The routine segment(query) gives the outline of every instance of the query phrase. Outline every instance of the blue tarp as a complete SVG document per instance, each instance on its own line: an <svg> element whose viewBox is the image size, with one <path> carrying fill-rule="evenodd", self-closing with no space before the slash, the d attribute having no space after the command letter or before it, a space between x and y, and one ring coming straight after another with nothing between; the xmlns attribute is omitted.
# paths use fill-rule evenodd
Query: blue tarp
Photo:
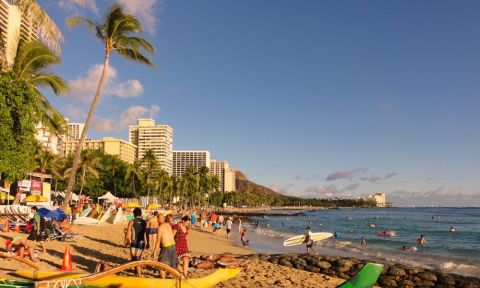
<svg viewBox="0 0 480 288"><path fill-rule="evenodd" d="M67 216L63 211L62 209L58 208L54 210L50 210L46 208L40 208L38 211L40 215L41 215L46 218L59 220L60 221L66 218Z"/></svg>

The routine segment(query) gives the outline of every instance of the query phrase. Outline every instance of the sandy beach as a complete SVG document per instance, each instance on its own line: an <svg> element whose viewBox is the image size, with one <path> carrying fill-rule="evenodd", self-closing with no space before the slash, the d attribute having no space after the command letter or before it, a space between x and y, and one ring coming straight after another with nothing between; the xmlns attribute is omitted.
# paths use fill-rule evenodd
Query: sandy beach
<svg viewBox="0 0 480 288"><path fill-rule="evenodd" d="M84 235L68 242L52 241L46 242L47 253L41 254L39 264L41 270L59 271L66 244L70 244L72 251L72 260L75 266L75 271L93 273L98 262L104 260L115 266L129 262L129 250L123 244L123 230L127 223L113 225L106 224L86 226L82 225L73 225L73 232ZM237 264L243 271L235 278L217 285L218 287L335 287L345 280L316 273L308 272L267 262L258 259L239 259ZM188 241L191 254L195 256L214 254L225 254L236 256L254 254L255 252L235 245L231 240L227 239L225 231L221 231L217 234L198 228L190 229ZM0 258L0 278L16 278L8 273L17 270L31 270L28 266L19 262ZM5 251L5 240L18 234L14 232L6 233L0 232L0 241L1 251ZM194 278L209 274L213 270L198 270L192 270L190 277ZM146 277L159 277L157 272L146 269ZM143 253L143 259L152 259L150 250ZM123 275L134 275L130 270ZM237 233L232 233L233 237L237 237ZM20 234L26 238L28 234Z"/></svg>

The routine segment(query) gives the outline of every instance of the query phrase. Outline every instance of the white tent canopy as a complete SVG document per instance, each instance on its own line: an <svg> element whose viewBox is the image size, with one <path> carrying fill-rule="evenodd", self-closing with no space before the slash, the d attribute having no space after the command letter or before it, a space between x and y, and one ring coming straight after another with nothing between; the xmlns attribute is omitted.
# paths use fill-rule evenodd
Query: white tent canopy
<svg viewBox="0 0 480 288"><path fill-rule="evenodd" d="M71 200L76 201L80 200L79 199L78 195L72 192L71 199ZM58 192L54 193L54 196L58 196L58 195L62 197L63 198L65 198L66 194L65 192Z"/></svg>
<svg viewBox="0 0 480 288"><path fill-rule="evenodd" d="M112 194L109 192L106 193L106 194L100 197L98 197L98 200L106 200L112 202L117 199L119 198L117 197L116 197Z"/></svg>

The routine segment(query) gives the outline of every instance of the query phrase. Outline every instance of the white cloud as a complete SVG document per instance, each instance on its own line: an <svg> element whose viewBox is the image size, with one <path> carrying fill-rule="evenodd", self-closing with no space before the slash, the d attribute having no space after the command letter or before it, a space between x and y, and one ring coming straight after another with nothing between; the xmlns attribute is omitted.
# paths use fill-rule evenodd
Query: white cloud
<svg viewBox="0 0 480 288"><path fill-rule="evenodd" d="M81 76L73 80L69 81L70 91L69 97L70 96L84 102L91 102L98 85L99 80L103 69L103 64L95 64L87 71L86 75ZM143 93L143 85L137 79L130 79L123 82L119 81L117 70L112 66L110 66L105 77L105 84L103 92L104 96L114 96L122 98L127 98L136 97Z"/></svg>
<svg viewBox="0 0 480 288"><path fill-rule="evenodd" d="M76 11L79 7L86 8L97 14L98 12L98 8L96 4L95 0L59 0L58 5L62 8L66 10L72 11Z"/></svg>
<svg viewBox="0 0 480 288"><path fill-rule="evenodd" d="M155 7L158 3L162 4L162 1L158 0L118 0L118 3L124 8L125 12L133 15L137 17L144 27L145 31L152 35L155 31L155 26L157 19L154 13L155 11Z"/></svg>
<svg viewBox="0 0 480 288"><path fill-rule="evenodd" d="M133 124L135 120L141 117L153 117L159 113L160 107L156 105L153 105L149 107L139 106L134 106L130 107L121 114L118 119L108 118L99 118L93 123L93 127L95 131L100 132L115 131L119 131L125 128L130 124Z"/></svg>
<svg viewBox="0 0 480 288"><path fill-rule="evenodd" d="M364 168L355 168L357 169L349 170L344 170L335 172L327 176L326 179L327 181L331 181L339 179L349 179L353 178L356 174L361 173L365 173L366 169Z"/></svg>

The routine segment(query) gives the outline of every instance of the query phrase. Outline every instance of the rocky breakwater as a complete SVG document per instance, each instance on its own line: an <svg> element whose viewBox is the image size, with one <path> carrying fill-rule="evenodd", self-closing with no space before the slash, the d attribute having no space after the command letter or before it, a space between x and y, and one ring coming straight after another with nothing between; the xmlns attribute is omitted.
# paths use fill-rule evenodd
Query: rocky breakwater
<svg viewBox="0 0 480 288"><path fill-rule="evenodd" d="M447 274L432 270L415 267L410 267L398 264L392 265L384 264L384 269L378 280L378 286L385 287L403 287L407 288L422 287L433 287L444 288L457 287L476 288L480 287L480 278L469 277L453 274ZM253 260L256 259L265 261L284 266L346 279L353 277L368 261L351 258L344 258L333 256L317 256L305 254L274 254L270 255L262 254L256 254L252 255L242 256L242 258Z"/></svg>

